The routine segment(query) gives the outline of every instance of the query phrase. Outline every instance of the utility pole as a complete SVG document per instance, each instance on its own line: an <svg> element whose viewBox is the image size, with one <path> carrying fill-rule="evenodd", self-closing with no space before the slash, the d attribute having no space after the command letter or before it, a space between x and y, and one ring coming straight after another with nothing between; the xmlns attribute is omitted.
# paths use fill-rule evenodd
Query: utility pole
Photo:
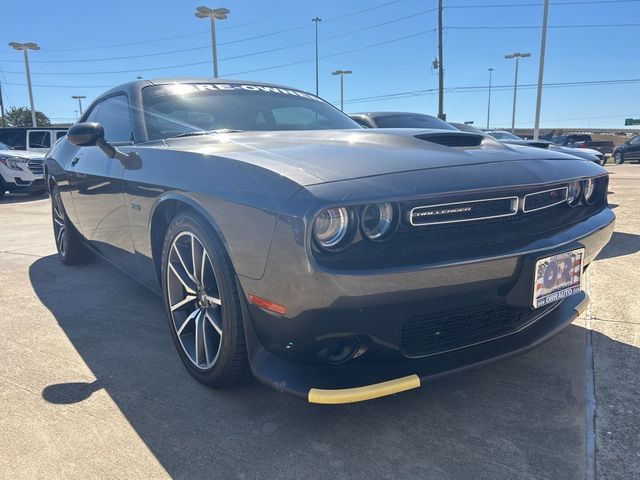
<svg viewBox="0 0 640 480"><path fill-rule="evenodd" d="M4 127L5 126L4 109L3 97L2 92L2 87L0 82L0 126Z"/></svg>
<svg viewBox="0 0 640 480"><path fill-rule="evenodd" d="M540 113L541 109L541 103L543 83L544 69L546 44L547 26L549 0L544 0L543 15L543 23L541 39L541 43L539 67L539 71L537 91L536 108L534 128L534 140L538 140L539 136Z"/></svg>
<svg viewBox="0 0 640 480"><path fill-rule="evenodd" d="M319 61L318 38L318 23L322 21L322 18L316 17L311 20L315 23L315 63L316 85L316 96L320 95L319 94Z"/></svg>
<svg viewBox="0 0 640 480"><path fill-rule="evenodd" d="M505 59L511 59L515 58L516 62L515 69L514 92L513 99L512 124L511 129L511 133L514 133L515 127L516 104L517 94L518 81L519 61L520 58L526 58L532 55L529 53L524 53L516 52L512 54L505 55Z"/></svg>
<svg viewBox="0 0 640 480"><path fill-rule="evenodd" d="M491 100L492 78L492 72L494 71L493 67L488 69L489 75L489 85L488 100L487 115L487 119L486 128L489 129L490 127L490 116Z"/></svg>
<svg viewBox="0 0 640 480"><path fill-rule="evenodd" d="M37 126L36 117L36 113L34 105L30 72L28 58L28 50L32 50L36 51L41 49L37 44L32 42L22 43L14 42L10 42L8 45L16 50L23 51L28 88L28 92L29 96L31 112L32 122L32 126L35 127Z"/></svg>
<svg viewBox="0 0 640 480"><path fill-rule="evenodd" d="M340 110L344 112L344 75L350 74L353 72L350 70L337 70L333 72L332 71L332 75L340 75Z"/></svg>
<svg viewBox="0 0 640 480"><path fill-rule="evenodd" d="M218 8L212 9L205 6L201 6L196 8L195 16L202 19L206 18L210 18L211 24L211 34L212 56L214 78L218 78L217 49L216 41L215 24L215 19L222 20L228 18L228 14L231 12L226 8Z"/></svg>
<svg viewBox="0 0 640 480"><path fill-rule="evenodd" d="M439 99L438 118L442 120L446 120L446 115L444 114L443 97L443 50L442 37L443 29L442 25L443 11L443 0L438 0L438 57L439 79Z"/></svg>

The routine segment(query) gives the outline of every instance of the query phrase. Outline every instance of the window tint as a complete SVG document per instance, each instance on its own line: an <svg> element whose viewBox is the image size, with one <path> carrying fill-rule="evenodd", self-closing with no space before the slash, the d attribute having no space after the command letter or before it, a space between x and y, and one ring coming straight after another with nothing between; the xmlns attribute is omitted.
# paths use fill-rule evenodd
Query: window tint
<svg viewBox="0 0 640 480"><path fill-rule="evenodd" d="M380 128L418 128L433 129L456 130L456 128L437 118L428 115L414 114L407 114L405 115L394 115L378 116L374 118L374 120Z"/></svg>
<svg viewBox="0 0 640 480"><path fill-rule="evenodd" d="M0 131L0 141L16 149L23 150L26 148L25 142L26 140L26 132L22 131Z"/></svg>
<svg viewBox="0 0 640 480"><path fill-rule="evenodd" d="M105 133L105 139L113 143L133 141L132 128L128 101L125 95L118 95L104 100L97 104L92 110L86 120L88 122L98 122L103 126Z"/></svg>
<svg viewBox="0 0 640 480"><path fill-rule="evenodd" d="M367 128L371 128L371 127L367 121L363 118L354 116L350 118L363 127Z"/></svg>
<svg viewBox="0 0 640 480"><path fill-rule="evenodd" d="M345 115L327 103L308 93L284 88L260 85L238 84L181 84L146 87L143 91L143 97L146 127L150 139L167 138L197 132L227 129L231 130L252 131L342 129L355 129L360 127Z"/></svg>
<svg viewBox="0 0 640 480"><path fill-rule="evenodd" d="M635 136L630 142L630 144L636 145L640 144L640 136Z"/></svg>
<svg viewBox="0 0 640 480"><path fill-rule="evenodd" d="M49 131L33 131L28 133L29 139L29 148L49 148L51 145L51 137Z"/></svg>
<svg viewBox="0 0 640 480"><path fill-rule="evenodd" d="M63 137L68 133L64 131L59 131L57 132L56 133L56 140L57 140Z"/></svg>

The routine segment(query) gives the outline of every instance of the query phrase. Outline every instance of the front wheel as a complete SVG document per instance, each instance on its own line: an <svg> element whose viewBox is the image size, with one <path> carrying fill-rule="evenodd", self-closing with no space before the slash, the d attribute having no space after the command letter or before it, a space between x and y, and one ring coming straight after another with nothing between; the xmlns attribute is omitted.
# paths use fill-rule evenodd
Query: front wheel
<svg viewBox="0 0 640 480"><path fill-rule="evenodd" d="M54 186L51 191L51 200L54 237L59 258L63 263L68 265L86 263L90 261L94 258L94 254L82 241L79 233L71 222L66 214L58 186Z"/></svg>
<svg viewBox="0 0 640 480"><path fill-rule="evenodd" d="M205 385L216 388L229 386L240 382L248 373L248 362L239 294L233 267L221 242L209 226L198 217L186 213L179 215L173 220L166 233L162 257L162 274L163 292L170 329L174 342L183 363L191 375Z"/></svg>
<svg viewBox="0 0 640 480"><path fill-rule="evenodd" d="M623 164L624 162L624 158L621 152L616 152L614 155L614 163L618 165Z"/></svg>

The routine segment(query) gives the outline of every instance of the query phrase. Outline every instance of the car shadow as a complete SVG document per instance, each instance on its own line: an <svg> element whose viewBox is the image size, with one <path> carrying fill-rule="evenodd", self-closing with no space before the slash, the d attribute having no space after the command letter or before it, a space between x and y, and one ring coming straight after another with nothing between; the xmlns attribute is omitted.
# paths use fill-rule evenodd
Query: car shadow
<svg viewBox="0 0 640 480"><path fill-rule="evenodd" d="M603 249L596 258L599 260L635 254L640 251L640 235L621 232L614 232L610 241Z"/></svg>
<svg viewBox="0 0 640 480"><path fill-rule="evenodd" d="M103 262L77 267L64 267L53 255L39 259L30 266L29 277L36 294L52 314L95 377L94 382L80 382L72 376L62 383L46 386L41 396L53 405L82 405L97 390L104 389L170 476L180 478L488 478L583 478L585 474L585 329L573 325L539 348L520 357L428 383L418 390L362 403L338 406L315 406L279 393L252 381L228 390L211 390L194 381L182 366L171 339L161 301L157 296Z"/></svg>
<svg viewBox="0 0 640 480"><path fill-rule="evenodd" d="M5 204L24 203L42 200L48 198L48 192L44 192L40 194L33 194L33 195L21 193L22 194L14 193L7 193L4 197L0 199L0 204Z"/></svg>

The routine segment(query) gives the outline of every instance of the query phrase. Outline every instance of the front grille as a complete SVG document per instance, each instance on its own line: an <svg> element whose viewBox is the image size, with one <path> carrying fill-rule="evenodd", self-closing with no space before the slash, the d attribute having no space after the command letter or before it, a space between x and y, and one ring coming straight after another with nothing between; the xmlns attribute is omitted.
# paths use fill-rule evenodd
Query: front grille
<svg viewBox="0 0 640 480"><path fill-rule="evenodd" d="M524 203L523 212L531 212L547 208L566 202L568 194L568 187L560 187L557 188L529 194L524 197Z"/></svg>
<svg viewBox="0 0 640 480"><path fill-rule="evenodd" d="M426 315L407 320L402 326L401 347L402 353L407 357L422 357L445 352L488 341L516 332L546 312L555 307L556 303L536 310L526 307L516 307L501 303L493 303L473 306Z"/></svg>
<svg viewBox="0 0 640 480"><path fill-rule="evenodd" d="M35 159L30 159L27 164L28 167L31 172L37 175L42 175L43 173L43 165L44 159L42 158L33 158Z"/></svg>
<svg viewBox="0 0 640 480"><path fill-rule="evenodd" d="M414 207L409 214L409 221L413 226L436 225L436 224L461 222L501 217L513 215L517 214L518 204L518 197L510 197L487 199L473 201L431 205Z"/></svg>

